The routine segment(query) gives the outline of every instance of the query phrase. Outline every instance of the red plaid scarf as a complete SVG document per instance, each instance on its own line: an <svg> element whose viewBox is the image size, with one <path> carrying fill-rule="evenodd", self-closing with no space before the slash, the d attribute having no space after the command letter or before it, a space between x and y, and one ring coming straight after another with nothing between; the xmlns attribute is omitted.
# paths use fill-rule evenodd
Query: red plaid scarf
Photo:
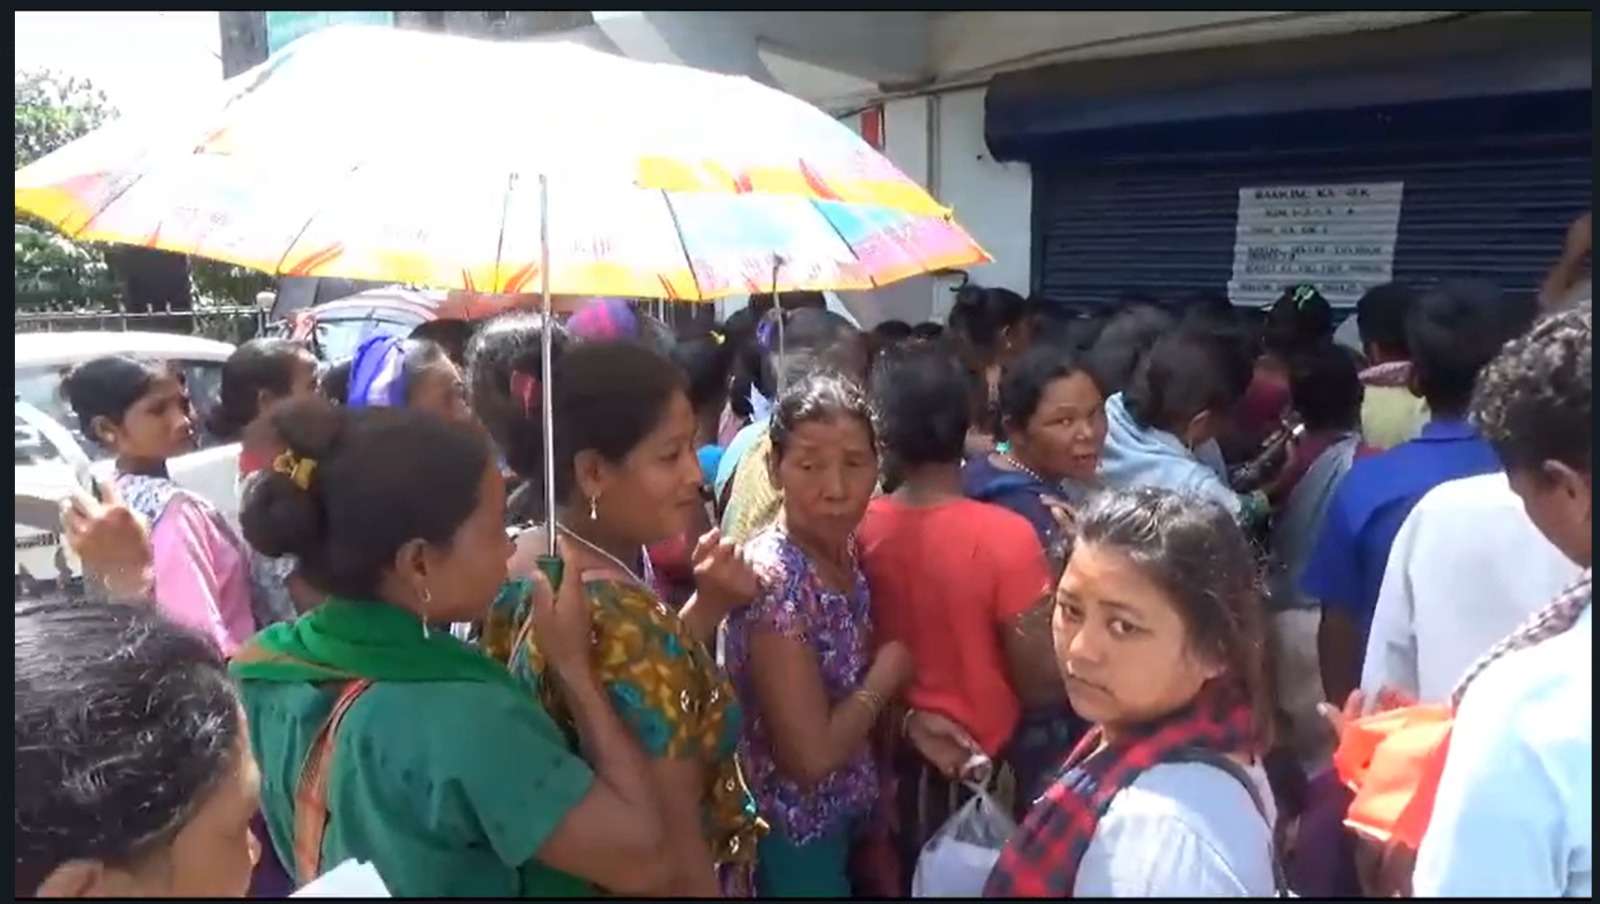
<svg viewBox="0 0 1600 904"><path fill-rule="evenodd" d="M983 891L986 897L1072 897L1078 867L1112 799L1146 770L1172 758L1185 748L1204 748L1223 754L1256 750L1257 744L1251 711L1239 694L1209 684L1191 705L1168 718L1140 727L1115 744L1097 751L1103 734L1097 726L1083 738L1064 762L1063 770L1031 810L1023 824L1006 845Z"/></svg>
<svg viewBox="0 0 1600 904"><path fill-rule="evenodd" d="M1507 637L1498 643L1486 653L1470 668L1452 693L1452 708L1458 710L1469 685L1492 663L1507 654L1536 644L1564 633L1572 627L1590 604L1592 597L1592 570L1586 569L1576 582Z"/></svg>

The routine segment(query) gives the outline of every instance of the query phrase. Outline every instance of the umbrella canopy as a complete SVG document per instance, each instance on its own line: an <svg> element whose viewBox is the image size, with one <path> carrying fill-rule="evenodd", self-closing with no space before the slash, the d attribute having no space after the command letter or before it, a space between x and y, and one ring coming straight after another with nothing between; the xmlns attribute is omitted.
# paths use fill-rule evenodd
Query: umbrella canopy
<svg viewBox="0 0 1600 904"><path fill-rule="evenodd" d="M802 101L744 78L629 60L569 44L484 41L390 28L334 27L303 37L258 67L225 83L214 103L148 120L118 120L17 172L14 204L79 239L134 244L215 259L283 275L369 279L510 295L542 288L540 205L547 209L551 293L701 300L758 291L870 289L914 274L983 263L990 258L937 202L843 124Z"/></svg>

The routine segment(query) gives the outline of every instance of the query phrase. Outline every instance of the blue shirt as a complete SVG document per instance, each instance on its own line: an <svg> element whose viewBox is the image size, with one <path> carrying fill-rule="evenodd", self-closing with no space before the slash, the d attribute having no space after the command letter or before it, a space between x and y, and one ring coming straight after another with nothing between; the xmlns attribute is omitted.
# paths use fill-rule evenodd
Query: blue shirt
<svg viewBox="0 0 1600 904"><path fill-rule="evenodd" d="M697 456L704 480L708 483L714 482L724 450L715 444L710 444L700 447L697 451Z"/></svg>
<svg viewBox="0 0 1600 904"><path fill-rule="evenodd" d="M1492 448L1464 421L1436 419L1427 424L1417 438L1379 455L1356 461L1334 494L1301 581L1301 590L1327 607L1346 613L1360 626L1363 650L1392 545L1407 516L1424 495L1436 486L1452 480L1500 471L1501 465Z"/></svg>

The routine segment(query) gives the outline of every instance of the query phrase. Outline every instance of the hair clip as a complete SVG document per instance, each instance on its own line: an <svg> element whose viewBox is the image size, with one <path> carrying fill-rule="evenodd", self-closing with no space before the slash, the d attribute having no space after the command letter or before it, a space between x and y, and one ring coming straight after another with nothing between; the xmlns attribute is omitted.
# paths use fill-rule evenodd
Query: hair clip
<svg viewBox="0 0 1600 904"><path fill-rule="evenodd" d="M298 456L291 451L285 451L276 457L273 463L273 471L288 477L293 483L303 491L309 491L310 483L317 464L316 460L309 457Z"/></svg>
<svg viewBox="0 0 1600 904"><path fill-rule="evenodd" d="M539 391L540 385L538 379L529 374L519 371L513 371L510 382L510 389L513 396L521 402L522 412L525 417L532 417L534 400Z"/></svg>

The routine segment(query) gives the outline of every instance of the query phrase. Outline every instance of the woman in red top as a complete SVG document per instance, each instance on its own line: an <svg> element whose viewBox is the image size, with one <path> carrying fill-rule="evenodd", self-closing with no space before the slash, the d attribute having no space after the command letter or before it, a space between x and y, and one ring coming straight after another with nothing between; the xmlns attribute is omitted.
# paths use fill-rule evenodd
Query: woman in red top
<svg viewBox="0 0 1600 904"><path fill-rule="evenodd" d="M1006 509L964 498L961 479L962 445L969 425L965 374L959 360L941 345L918 345L886 352L873 377L873 397L880 419L880 440L903 481L893 494L873 500L859 530L864 568L871 588L873 616L883 639L904 642L912 652L916 673L905 696L911 708L897 723L911 744L895 754L902 832L899 844L903 871L912 869L921 846L942 823L958 786L952 783L973 753L1001 759L1025 707L1061 702L1063 683L1053 667L1048 620L1049 566L1029 522Z"/></svg>

